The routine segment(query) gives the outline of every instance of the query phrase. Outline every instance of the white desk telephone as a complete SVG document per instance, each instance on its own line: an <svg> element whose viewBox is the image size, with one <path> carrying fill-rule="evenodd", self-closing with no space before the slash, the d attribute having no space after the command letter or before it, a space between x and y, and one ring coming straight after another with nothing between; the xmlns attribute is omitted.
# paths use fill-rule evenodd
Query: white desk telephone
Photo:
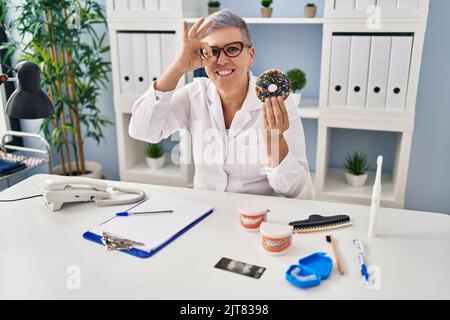
<svg viewBox="0 0 450 320"><path fill-rule="evenodd" d="M146 195L144 191L137 189L131 189L114 186L109 186L104 182L96 179L77 177L64 177L55 175L42 181L40 177L34 178L35 185L39 187L42 191L43 199L44 203L53 211L57 211L61 209L62 205L69 202L81 202L94 201L99 206L122 205L133 203L144 200ZM137 194L134 197L126 199L115 199L111 198L111 194L107 191L108 187L115 191L126 193Z"/></svg>

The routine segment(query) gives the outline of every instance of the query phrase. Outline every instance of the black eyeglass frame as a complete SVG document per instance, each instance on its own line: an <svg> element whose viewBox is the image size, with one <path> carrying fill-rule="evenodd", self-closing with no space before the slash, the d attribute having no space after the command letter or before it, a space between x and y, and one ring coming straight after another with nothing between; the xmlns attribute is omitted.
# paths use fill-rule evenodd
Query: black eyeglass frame
<svg viewBox="0 0 450 320"><path fill-rule="evenodd" d="M222 51L223 51L226 56L230 58L234 58L240 55L244 48L245 47L251 48L252 46L242 41L234 41L236 42L229 43L222 47L210 46L211 50L217 49L220 51L219 52L216 57L217 57L218 60ZM238 53L234 55L230 55L226 52L225 48L226 48L232 45L235 45L238 44L240 45L240 49ZM207 54L206 50L202 48L201 50L200 48L200 54L202 58L207 59L208 57L204 54ZM215 56L214 53L213 56Z"/></svg>

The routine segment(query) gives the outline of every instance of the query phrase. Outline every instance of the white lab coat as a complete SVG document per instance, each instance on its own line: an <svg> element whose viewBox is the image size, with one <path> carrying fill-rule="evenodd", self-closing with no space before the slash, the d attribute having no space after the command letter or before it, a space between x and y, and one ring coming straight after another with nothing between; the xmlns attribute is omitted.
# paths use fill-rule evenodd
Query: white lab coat
<svg viewBox="0 0 450 320"><path fill-rule="evenodd" d="M177 90L162 92L154 89L154 84L135 102L129 127L129 133L131 137L151 143L156 143L182 128L189 130L192 143L193 157L195 167L194 188L266 195L280 195L288 197L297 197L310 182L303 129L299 113L291 96L285 102L291 124L284 134L290 151L277 167L271 168L265 165L267 161L265 144L261 134L257 134L264 125L262 103L255 94L255 77L249 72L250 81L247 95L241 108L234 116L229 131L225 127L221 99L213 82L206 78L195 78L194 81Z"/></svg>

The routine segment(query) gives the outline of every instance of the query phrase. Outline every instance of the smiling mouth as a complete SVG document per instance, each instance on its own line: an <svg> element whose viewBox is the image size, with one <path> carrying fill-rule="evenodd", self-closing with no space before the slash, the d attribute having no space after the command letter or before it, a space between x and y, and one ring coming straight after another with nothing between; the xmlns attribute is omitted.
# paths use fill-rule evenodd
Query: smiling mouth
<svg viewBox="0 0 450 320"><path fill-rule="evenodd" d="M216 71L216 73L220 78L224 78L229 76L234 73L235 69L228 69L230 70Z"/></svg>

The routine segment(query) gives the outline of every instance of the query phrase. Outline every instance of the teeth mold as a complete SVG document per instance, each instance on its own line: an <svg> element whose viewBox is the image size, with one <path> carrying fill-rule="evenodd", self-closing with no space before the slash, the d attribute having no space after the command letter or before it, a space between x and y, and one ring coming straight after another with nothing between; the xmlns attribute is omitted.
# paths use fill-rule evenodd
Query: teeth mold
<svg viewBox="0 0 450 320"><path fill-rule="evenodd" d="M260 227L260 231L262 236L262 246L265 252L272 255L279 255L283 254L287 252L291 246L293 228L292 226L269 222L263 222Z"/></svg>
<svg viewBox="0 0 450 320"><path fill-rule="evenodd" d="M261 224L267 220L267 214L270 210L259 208L239 208L240 218L240 224L243 229L249 231L258 231Z"/></svg>

